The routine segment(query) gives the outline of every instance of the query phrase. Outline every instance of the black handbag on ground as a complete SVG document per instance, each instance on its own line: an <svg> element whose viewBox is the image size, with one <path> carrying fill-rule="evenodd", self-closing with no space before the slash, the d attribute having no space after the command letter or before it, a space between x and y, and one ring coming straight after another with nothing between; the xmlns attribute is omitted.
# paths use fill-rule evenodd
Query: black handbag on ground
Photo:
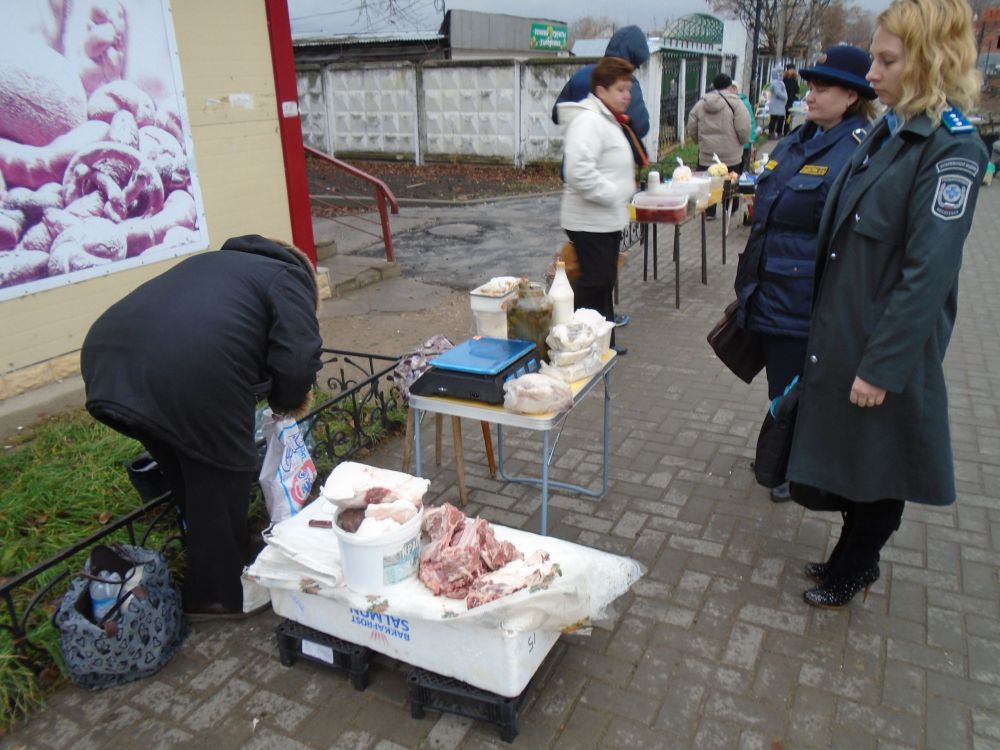
<svg viewBox="0 0 1000 750"><path fill-rule="evenodd" d="M133 681L156 673L170 660L188 634L189 629L184 618L180 594L173 585L167 561L161 553L140 547L117 544L112 546L98 545L91 552L83 571L74 578L53 619L61 634L61 647L67 672L74 683L84 687L98 689ZM114 582L117 589L114 602L103 616L95 620L90 585L94 581L108 583L110 579L99 577L101 571L119 575L121 583Z"/></svg>
<svg viewBox="0 0 1000 750"><path fill-rule="evenodd" d="M707 341L720 360L738 377L749 384L765 365L764 354L757 334L740 326L737 317L739 302L735 300L726 307L723 316L708 334Z"/></svg>
<svg viewBox="0 0 1000 750"><path fill-rule="evenodd" d="M758 483L767 488L775 488L785 482L795 422L801 389L797 376L782 395L773 400L765 416L757 441L754 468L755 476Z"/></svg>

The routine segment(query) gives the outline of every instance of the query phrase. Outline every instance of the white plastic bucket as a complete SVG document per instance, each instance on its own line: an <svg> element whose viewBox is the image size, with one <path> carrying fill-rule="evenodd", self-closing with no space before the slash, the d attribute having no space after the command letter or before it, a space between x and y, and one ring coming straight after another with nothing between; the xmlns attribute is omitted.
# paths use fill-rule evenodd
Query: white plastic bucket
<svg viewBox="0 0 1000 750"><path fill-rule="evenodd" d="M387 587L406 580L416 575L418 567L420 550L420 532L424 511L422 506L417 515L395 530L376 537L358 539L355 534L344 531L337 523L340 511L334 515L333 528L339 543L341 563L347 587L361 594L375 594L383 592Z"/></svg>

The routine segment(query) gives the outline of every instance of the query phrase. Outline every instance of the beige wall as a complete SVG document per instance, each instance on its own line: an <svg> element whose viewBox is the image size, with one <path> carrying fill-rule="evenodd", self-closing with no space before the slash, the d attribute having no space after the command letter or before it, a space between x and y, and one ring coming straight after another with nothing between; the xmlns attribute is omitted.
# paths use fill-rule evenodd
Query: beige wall
<svg viewBox="0 0 1000 750"><path fill-rule="evenodd" d="M264 2L239 0L171 0L197 171L204 201L210 248L216 248L229 236L256 233L290 239L291 232ZM177 260L169 260L0 303L0 400L67 374L90 325L108 306L146 280L169 268ZM232 106L229 96L236 93L235 102L244 103L250 94L254 106Z"/></svg>

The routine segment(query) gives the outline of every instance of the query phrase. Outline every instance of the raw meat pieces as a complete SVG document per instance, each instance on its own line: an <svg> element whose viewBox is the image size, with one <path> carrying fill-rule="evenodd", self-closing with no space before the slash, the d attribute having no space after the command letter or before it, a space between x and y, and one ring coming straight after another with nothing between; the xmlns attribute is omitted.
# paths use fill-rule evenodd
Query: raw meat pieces
<svg viewBox="0 0 1000 750"><path fill-rule="evenodd" d="M546 577L556 573L556 565L548 562L550 556L543 551L539 550L527 558L512 560L502 567L490 573L481 576L472 583L466 598L467 607L471 609L528 587L542 583Z"/></svg>
<svg viewBox="0 0 1000 750"><path fill-rule="evenodd" d="M440 507L426 510L422 527L430 539L421 552L419 579L435 594L457 599L466 598L477 581L523 556L510 541L498 541L490 524L481 518L469 519L453 505L447 503ZM481 590L476 599L481 604L530 585L533 579L517 584L518 568ZM536 576L533 569L519 572L536 577L539 582L545 576Z"/></svg>

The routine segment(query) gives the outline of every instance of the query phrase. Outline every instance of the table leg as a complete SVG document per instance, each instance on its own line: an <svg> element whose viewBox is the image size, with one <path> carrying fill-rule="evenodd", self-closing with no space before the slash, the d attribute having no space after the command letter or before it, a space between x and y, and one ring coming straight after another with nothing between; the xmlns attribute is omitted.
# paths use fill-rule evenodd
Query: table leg
<svg viewBox="0 0 1000 750"><path fill-rule="evenodd" d="M420 410L411 406L409 411L413 415L414 425L413 434L415 462L415 477L422 477L421 444L421 419Z"/></svg>
<svg viewBox="0 0 1000 750"><path fill-rule="evenodd" d="M413 443L412 443L414 431L414 414L413 409L408 409L407 414L401 470L404 473L409 473L413 455Z"/></svg>
<svg viewBox="0 0 1000 750"><path fill-rule="evenodd" d="M485 448L487 455L488 465L491 478L496 478L497 470L497 465L494 453L490 427L488 421L481 421L481 427L483 435Z"/></svg>
<svg viewBox="0 0 1000 750"><path fill-rule="evenodd" d="M675 224L674 231L674 249L673 256L675 268L675 308L680 309L680 226Z"/></svg>
<svg viewBox="0 0 1000 750"><path fill-rule="evenodd" d="M611 372L609 371L603 375L604 387L604 415L603 438L603 468L601 497L605 494L608 488L609 472L609 435L611 404L610 380Z"/></svg>
<svg viewBox="0 0 1000 750"><path fill-rule="evenodd" d="M439 467L442 461L441 455L442 453L442 431L443 415L439 414L435 414L435 465Z"/></svg>
<svg viewBox="0 0 1000 750"><path fill-rule="evenodd" d="M461 424L460 418L456 416L451 417L455 451L456 467L459 489L459 496L461 505L464 506L468 503L468 493L465 482L464 463L464 449L462 441Z"/></svg>
<svg viewBox="0 0 1000 750"><path fill-rule="evenodd" d="M704 213L702 213L701 218L701 269L702 283L707 285L707 252L706 229L706 217Z"/></svg>
<svg viewBox="0 0 1000 750"><path fill-rule="evenodd" d="M654 282L658 277L658 254L657 227L654 223L652 228L653 234L653 274Z"/></svg>
<svg viewBox="0 0 1000 750"><path fill-rule="evenodd" d="M649 238L649 224L644 224L642 229L643 243L643 280L645 283L648 279L648 260Z"/></svg>
<svg viewBox="0 0 1000 750"><path fill-rule="evenodd" d="M727 199L722 202L723 207L722 238L722 264L726 265L727 239L730 217L730 201Z"/></svg>
<svg viewBox="0 0 1000 750"><path fill-rule="evenodd" d="M549 476L549 430L545 430L543 433L542 487L541 526L540 534L544 537L547 533L547 510L548 498Z"/></svg>

